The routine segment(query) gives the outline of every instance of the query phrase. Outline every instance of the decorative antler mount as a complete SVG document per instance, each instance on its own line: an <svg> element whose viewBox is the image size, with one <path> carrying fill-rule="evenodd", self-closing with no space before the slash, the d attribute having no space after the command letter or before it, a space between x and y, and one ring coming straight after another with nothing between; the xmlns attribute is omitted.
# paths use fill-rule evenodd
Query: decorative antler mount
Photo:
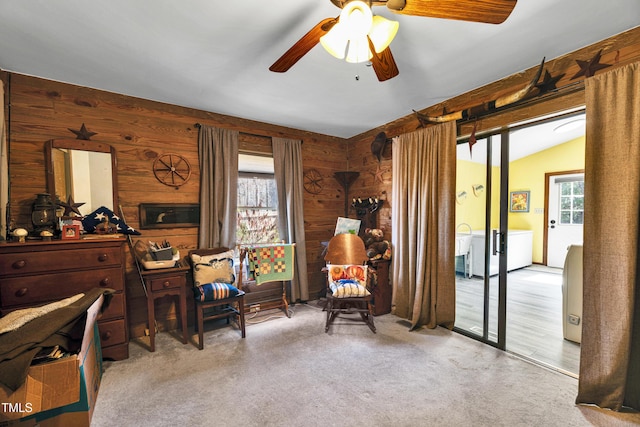
<svg viewBox="0 0 640 427"><path fill-rule="evenodd" d="M423 127L428 124L449 122L450 121L463 120L484 115L517 103L525 99L534 93L543 70L545 59L544 57L535 75L529 83L523 88L519 90L499 97L494 100L463 110L437 116L431 116L414 111L418 120Z"/></svg>

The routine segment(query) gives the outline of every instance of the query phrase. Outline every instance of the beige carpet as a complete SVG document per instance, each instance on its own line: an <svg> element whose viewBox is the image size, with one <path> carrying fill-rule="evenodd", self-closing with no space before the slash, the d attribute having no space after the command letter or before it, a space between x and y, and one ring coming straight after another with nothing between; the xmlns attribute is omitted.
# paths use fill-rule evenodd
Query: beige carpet
<svg viewBox="0 0 640 427"><path fill-rule="evenodd" d="M342 321L324 334L324 314L317 304L294 305L292 318L284 318L279 311L265 312L251 321L244 341L236 327L213 322L206 327L204 350L200 351L191 343L183 346L174 333L161 333L156 338L156 353L149 353L146 338L130 343L130 359L106 364L92 426L402 426L628 426L640 424L640 415L615 413L594 408L574 405L577 389L577 380L532 364L446 329L408 331L407 323L392 315L375 317L378 334L374 334L362 323Z"/></svg>

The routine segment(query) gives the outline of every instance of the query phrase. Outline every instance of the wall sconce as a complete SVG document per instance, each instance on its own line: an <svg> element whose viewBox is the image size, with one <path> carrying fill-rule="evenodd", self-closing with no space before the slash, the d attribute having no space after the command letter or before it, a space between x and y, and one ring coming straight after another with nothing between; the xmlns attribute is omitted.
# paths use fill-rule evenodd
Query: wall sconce
<svg viewBox="0 0 640 427"><path fill-rule="evenodd" d="M348 3L343 7L338 23L333 26L329 32L320 38L320 42L327 52L339 59L346 59L347 62L354 63L364 62L370 60L372 56L367 38L371 40L376 52L379 53L388 47L398 31L399 25L398 21L392 21L380 16L373 16L371 9L364 1L356 0Z"/></svg>
<svg viewBox="0 0 640 427"><path fill-rule="evenodd" d="M478 197L482 194L484 190L484 186L481 184L474 184L476 185L472 185L473 192L476 197Z"/></svg>

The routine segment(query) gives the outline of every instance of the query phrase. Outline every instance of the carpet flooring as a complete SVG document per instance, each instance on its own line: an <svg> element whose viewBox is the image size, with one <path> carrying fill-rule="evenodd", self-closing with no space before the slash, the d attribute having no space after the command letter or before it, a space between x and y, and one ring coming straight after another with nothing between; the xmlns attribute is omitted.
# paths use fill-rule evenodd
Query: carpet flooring
<svg viewBox="0 0 640 427"><path fill-rule="evenodd" d="M242 339L236 326L213 322L206 325L204 351L195 347L196 336L192 331L190 344L183 345L174 332L157 334L155 353L148 352L148 337L131 341L129 360L106 363L91 426L365 426L630 426L640 424L640 415L636 413L619 413L574 404L578 384L576 379L541 367L446 329L409 331L407 322L393 315L377 316L375 320L378 332L374 335L363 323L338 319L328 334L324 332L325 314L317 303L293 305L291 319L277 311L265 312L249 320L246 339Z"/></svg>

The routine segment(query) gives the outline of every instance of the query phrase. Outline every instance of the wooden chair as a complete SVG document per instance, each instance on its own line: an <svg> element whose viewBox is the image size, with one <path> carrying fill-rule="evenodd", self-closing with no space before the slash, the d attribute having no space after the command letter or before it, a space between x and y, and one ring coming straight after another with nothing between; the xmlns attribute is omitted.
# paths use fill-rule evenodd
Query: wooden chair
<svg viewBox="0 0 640 427"><path fill-rule="evenodd" d="M368 289L363 296L353 296L354 293L347 292L343 293L334 280L334 289L331 289L332 269L339 271L340 266L347 265L362 266L365 272L364 277L365 287L368 283L368 276L366 272L366 263L368 259L363 241L359 236L351 234L340 234L335 236L329 241L325 258L327 262L327 303L325 309L327 313L325 331L327 333L332 322L341 314L359 314L362 320L375 334L376 330L373 319L373 313L371 304L372 296ZM363 292L355 292L359 295Z"/></svg>
<svg viewBox="0 0 640 427"><path fill-rule="evenodd" d="M212 300L202 301L194 298L196 318L195 319L195 326L198 332L198 349L203 350L203 325L205 321L222 318L226 318L228 323L230 323L230 318L237 316L242 338L246 337L245 326L245 304L244 302L245 292L239 290L237 295ZM218 248L206 249L198 249L189 251L188 258L191 263L195 281L195 267L192 260L192 255L206 256L218 254L228 251L230 249L223 247Z"/></svg>

